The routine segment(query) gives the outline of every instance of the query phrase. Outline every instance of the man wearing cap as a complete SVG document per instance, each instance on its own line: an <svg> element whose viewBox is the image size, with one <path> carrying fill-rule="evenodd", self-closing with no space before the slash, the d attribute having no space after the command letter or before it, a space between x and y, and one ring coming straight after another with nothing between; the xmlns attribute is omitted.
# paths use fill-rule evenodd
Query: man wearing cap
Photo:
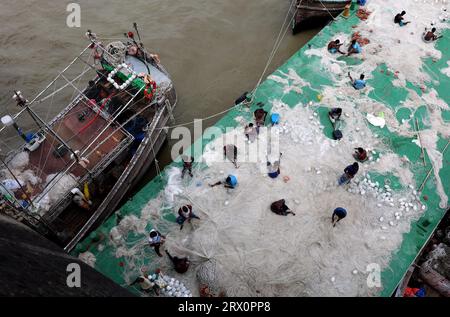
<svg viewBox="0 0 450 317"><path fill-rule="evenodd" d="M152 229L149 234L149 240L148 238L149 244L150 246L154 248L155 251L159 257L162 257L162 254L160 252L160 247L165 241L165 236L164 236L158 231L154 229Z"/></svg>
<svg viewBox="0 0 450 317"><path fill-rule="evenodd" d="M192 219L197 218L195 219L200 219L198 216L193 213L192 209L192 205L185 205L178 209L178 215L179 215L176 220L177 222L180 226L180 230L182 230L184 223L187 220L189 223Z"/></svg>
<svg viewBox="0 0 450 317"><path fill-rule="evenodd" d="M226 181L220 181L214 184L210 185L210 187L214 187L220 185L224 185L225 188L234 189L237 185L238 184L237 179L234 175L230 175L224 180Z"/></svg>
<svg viewBox="0 0 450 317"><path fill-rule="evenodd" d="M346 217L347 213L346 209L342 208L343 207L339 207L335 209L332 215L332 223L334 228L336 224L336 223L340 221L342 219Z"/></svg>

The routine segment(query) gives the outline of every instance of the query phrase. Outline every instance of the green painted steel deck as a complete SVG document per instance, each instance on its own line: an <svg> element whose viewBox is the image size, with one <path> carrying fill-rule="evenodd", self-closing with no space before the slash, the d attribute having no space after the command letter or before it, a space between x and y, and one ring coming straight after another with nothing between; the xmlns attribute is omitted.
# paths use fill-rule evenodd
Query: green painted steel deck
<svg viewBox="0 0 450 317"><path fill-rule="evenodd" d="M252 111L244 113L235 107L214 125L222 129L237 126L236 116L245 116L250 119L257 102L265 102L265 111L270 111L269 99L280 99L292 107L300 103L307 103L311 100L318 101L318 93L322 90L324 85L333 85L332 79L324 72L320 72L320 59L315 56L307 56L303 53L311 47L316 48L323 47L338 33L352 33L352 26L361 22L354 13L348 18L340 17L326 27L276 71L286 72L292 68L311 86L303 87L303 94L294 93L284 94L282 85L272 80L267 80L261 84L255 95ZM381 276L383 288L379 296L390 296L444 215L446 210L440 208L433 175L431 175L420 197L428 196L426 211L420 219L411 225L411 230L403 236L401 247L395 251L388 267L383 270ZM88 249L97 257L95 268L121 285L126 286L123 277L123 259L115 257L112 247L107 245L101 252L91 247L100 234L107 237L110 229L116 225L118 215L114 215L92 234L76 247L75 253L82 252ZM379 71L387 68L382 64L372 75L367 84L375 89L369 96L394 110L407 97L407 90L391 85L395 76ZM442 57L439 61L425 60L425 71L439 80L439 85L429 83L427 88L434 88L446 103L450 104L450 78L439 71L450 58L450 32L446 30L444 38L436 43L436 48L442 52ZM166 183L164 170L161 175L149 183L119 210L121 216L134 214L139 215L142 208L163 189ZM420 162L421 149L412 143L412 139L397 135L386 128L370 127L379 137L388 139L392 151L402 156L406 155L411 162ZM439 172L446 194L450 197L450 151L446 151L443 160L444 167ZM420 167L413 171L417 188L421 185L430 169L431 164L426 154L427 167L415 164ZM325 134L331 138L332 128L327 116L327 107L320 107L319 111ZM402 186L394 176L387 175L372 175L377 180L383 181L386 177L390 178L393 190ZM423 127L422 118L428 116L426 106L416 110L414 117L419 119L419 125ZM438 151L442 152L448 141L440 136L438 144ZM409 111L397 111L397 120L409 118ZM442 117L447 124L450 120L450 111L442 110ZM348 63L361 62L351 57L338 57ZM143 237L130 236L126 239L128 245ZM205 146L209 140L198 140L193 146ZM406 86L420 93L420 89L409 82ZM167 215L169 220L175 221L175 216ZM173 163L169 166L180 166L180 163Z"/></svg>

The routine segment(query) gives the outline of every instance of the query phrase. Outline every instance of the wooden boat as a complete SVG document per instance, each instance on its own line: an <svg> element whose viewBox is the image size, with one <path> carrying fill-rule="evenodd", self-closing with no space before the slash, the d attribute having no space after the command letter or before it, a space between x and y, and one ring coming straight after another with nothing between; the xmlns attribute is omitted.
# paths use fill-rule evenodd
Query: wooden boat
<svg viewBox="0 0 450 317"><path fill-rule="evenodd" d="M293 19L292 29L294 35L298 32L303 28L305 28L328 22L331 19L336 17L344 10L345 6L351 3L351 0L297 0L296 4L296 8L295 15Z"/></svg>
<svg viewBox="0 0 450 317"><path fill-rule="evenodd" d="M137 41L133 32L128 32L125 39L104 45L96 35L88 31L89 45L35 98L29 103L20 92L14 92L14 98L22 110L14 116L6 116L1 119L4 125L0 133L18 133L23 140L18 148L11 151L1 159L0 168L0 210L23 222L60 245L68 252L85 236L114 212L123 198L137 183L150 166L166 138L168 121L173 119L172 113L177 101L176 93L169 75L159 61L158 56L147 52L140 39L136 24ZM34 110L41 105L56 100L69 103L54 119L47 123ZM26 135L19 126L28 116L34 120L34 130ZM77 88L83 79L90 80L86 88Z"/></svg>

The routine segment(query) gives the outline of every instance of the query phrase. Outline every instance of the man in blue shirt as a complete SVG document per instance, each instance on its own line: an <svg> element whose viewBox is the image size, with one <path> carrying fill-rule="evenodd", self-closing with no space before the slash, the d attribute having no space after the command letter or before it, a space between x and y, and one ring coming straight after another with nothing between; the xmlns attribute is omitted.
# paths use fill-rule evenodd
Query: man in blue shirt
<svg viewBox="0 0 450 317"><path fill-rule="evenodd" d="M348 49L347 57L348 56L349 56L356 53L361 53L362 49L359 43L358 43L355 38L351 43Z"/></svg>
<svg viewBox="0 0 450 317"><path fill-rule="evenodd" d="M366 87L366 81L363 79L365 78L364 74L361 74L359 79L355 80L352 77L349 71L348 74L348 75L352 83L352 86L357 90L358 90L362 89Z"/></svg>
<svg viewBox="0 0 450 317"><path fill-rule="evenodd" d="M237 185L238 184L237 179L234 175L229 175L226 179L225 181L220 181L216 183L211 185L211 184L208 186L213 187L220 185L224 185L225 188L234 189Z"/></svg>
<svg viewBox="0 0 450 317"><path fill-rule="evenodd" d="M344 171L344 174L339 178L338 183L340 185L342 185L350 183L351 180L351 178L352 180L359 170L359 164L356 162L353 163L353 164L346 167Z"/></svg>
<svg viewBox="0 0 450 317"><path fill-rule="evenodd" d="M339 207L335 209L332 215L332 223L334 228L336 224L336 223L340 221L342 219L346 217L347 213L346 209L342 208L343 207Z"/></svg>

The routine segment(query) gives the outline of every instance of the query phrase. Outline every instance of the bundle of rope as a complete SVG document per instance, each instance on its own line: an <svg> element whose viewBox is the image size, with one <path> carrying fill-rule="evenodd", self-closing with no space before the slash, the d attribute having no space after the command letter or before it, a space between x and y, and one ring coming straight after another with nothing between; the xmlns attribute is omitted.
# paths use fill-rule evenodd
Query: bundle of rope
<svg viewBox="0 0 450 317"><path fill-rule="evenodd" d="M125 62L125 57L127 48L125 44L120 41L116 41L108 44L105 49L109 54L104 54L104 59L111 65L119 65Z"/></svg>

